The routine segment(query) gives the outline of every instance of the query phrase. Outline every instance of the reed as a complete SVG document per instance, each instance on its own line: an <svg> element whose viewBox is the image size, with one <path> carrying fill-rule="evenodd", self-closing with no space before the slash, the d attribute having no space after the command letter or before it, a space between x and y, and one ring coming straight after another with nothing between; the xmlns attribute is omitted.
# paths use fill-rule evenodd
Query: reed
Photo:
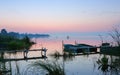
<svg viewBox="0 0 120 75"><path fill-rule="evenodd" d="M55 51L54 53L49 56L53 56L56 57L63 56L59 53L61 52Z"/></svg>
<svg viewBox="0 0 120 75"><path fill-rule="evenodd" d="M39 69L42 69L45 70L47 72L46 75L65 75L65 73L63 68L63 66L60 65L59 63L56 62L52 62L52 63L50 62L49 64L48 62L39 61L35 62L31 66L35 68L35 67L39 67ZM38 69L38 68L37 69Z"/></svg>
<svg viewBox="0 0 120 75"><path fill-rule="evenodd" d="M108 58L104 55L101 59L98 59L97 64L99 65L98 69L100 69L104 72L108 71L109 66L108 62Z"/></svg>

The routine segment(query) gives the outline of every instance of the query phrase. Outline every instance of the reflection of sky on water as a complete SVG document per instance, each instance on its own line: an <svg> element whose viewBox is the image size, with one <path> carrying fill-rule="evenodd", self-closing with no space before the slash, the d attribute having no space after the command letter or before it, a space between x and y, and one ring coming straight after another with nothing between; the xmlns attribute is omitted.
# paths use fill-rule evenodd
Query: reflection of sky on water
<svg viewBox="0 0 120 75"><path fill-rule="evenodd" d="M65 71L67 75L103 75L103 73L99 70L98 69L98 65L96 64L96 60L97 61L99 57L102 57L98 54L93 54L95 55L88 55L76 56L72 58L66 58L63 62L63 58L61 56L58 61L58 62L62 63L60 64L64 63ZM33 49L39 49L43 47L46 47L48 49L47 54L49 54L54 53L57 49L57 51L62 52L62 39L66 45L68 43L75 44L75 40L78 43L83 43L92 45L96 45L99 46L101 42L99 38L99 36L87 36L87 34L85 38L85 36L69 36L69 39L67 39L67 36L52 36L48 38L33 38L32 40L37 42L38 43L34 45L30 48ZM11 62L13 75L15 75L16 72L20 71L20 73L23 73L28 66L28 64L29 64L35 61L40 60L44 61L44 59L35 59L31 60L17 61L16 62L14 61ZM5 54L6 59L7 58L11 57L9 58L19 58L23 57L23 53L19 53L15 54L10 54L12 55L8 54ZM41 56L41 53L36 51L37 52L30 52L28 53L28 57L36 57ZM58 60L50 56L48 56L47 60L53 61L57 61ZM30 70L28 74L31 75L32 75L36 74L41 75L43 74L37 74L40 73L38 72L34 73L34 74L32 72L34 72ZM15 68L18 67L19 69Z"/></svg>
<svg viewBox="0 0 120 75"><path fill-rule="evenodd" d="M89 57L85 56L76 56L74 61L68 62L66 62L65 66L67 71L67 75L97 75L95 74L99 71L94 71L94 66L93 66L95 62L93 61L97 60L93 58L98 58L98 55L89 55Z"/></svg>
<svg viewBox="0 0 120 75"><path fill-rule="evenodd" d="M68 35L64 33L65 34L58 34L50 35L50 37L48 38L33 38L32 40L38 43L31 47L33 48L30 49L43 48L41 47L45 47L49 50L47 52L48 54L53 52L57 50L58 51L62 52L62 39L64 42L64 44L74 44L76 43L74 42L87 44L95 46L100 46L101 44L101 40L99 36L94 34L90 35L85 34L83 35L84 34L80 35L80 33L72 34L74 33L68 34ZM107 37L106 39L108 40ZM105 42L107 42L106 40ZM68 37L70 38L67 38Z"/></svg>
<svg viewBox="0 0 120 75"><path fill-rule="evenodd" d="M98 70L99 65L96 63L97 60L103 57L103 55L97 54L94 54L90 55L82 55L73 57L73 59L65 60L64 61L62 57L61 56L58 60L50 56L47 56L49 57L45 60L46 59L37 59L27 60L15 61L11 61L12 71L12 75L18 75L17 73L20 72L20 73L19 75L44 75L39 73L41 73L42 72L37 69L38 68L32 69L27 69L30 65L31 64L36 61L48 61L46 62L50 61L54 61L56 62L58 61L61 65L64 64L64 68L65 68L66 75L104 75L102 71L100 69ZM113 61L114 61L116 57L113 56L112 59L113 57ZM17 55L18 57L20 53L18 53ZM107 55L109 56L106 56L110 58L111 56ZM6 64L9 65L9 64L10 63ZM113 75L115 75L114 73Z"/></svg>

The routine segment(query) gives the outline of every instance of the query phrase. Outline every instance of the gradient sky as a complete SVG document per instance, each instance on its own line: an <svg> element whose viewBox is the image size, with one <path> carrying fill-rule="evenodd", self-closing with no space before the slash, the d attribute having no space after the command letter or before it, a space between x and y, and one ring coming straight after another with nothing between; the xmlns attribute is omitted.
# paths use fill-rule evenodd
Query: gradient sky
<svg viewBox="0 0 120 75"><path fill-rule="evenodd" d="M97 32L109 30L112 26L120 24L120 0L0 0L0 29L5 28L9 31L26 32L34 33L38 33L56 32Z"/></svg>

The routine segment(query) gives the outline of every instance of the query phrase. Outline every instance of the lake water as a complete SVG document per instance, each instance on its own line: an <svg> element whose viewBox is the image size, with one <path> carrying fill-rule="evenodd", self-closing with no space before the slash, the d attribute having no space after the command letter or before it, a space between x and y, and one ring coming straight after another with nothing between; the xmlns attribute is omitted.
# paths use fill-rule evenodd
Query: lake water
<svg viewBox="0 0 120 75"><path fill-rule="evenodd" d="M64 63L64 67L66 75L118 75L116 74L120 75L120 72L117 72L113 70L111 70L104 72L99 66L101 65L97 64L98 59L100 59L104 56L101 54L97 54L85 55L81 55L69 58L63 59L62 57L58 58L57 59L49 55L55 52L56 51L60 51L58 52L62 53L62 42L63 40L65 44L69 43L71 44L75 44L75 40L78 43L84 43L96 46L99 46L100 44L100 40L98 36L69 36L69 39L68 36L60 36L56 35L48 38L33 38L32 40L38 43L34 45L30 48L33 49L39 49L43 47L47 48L47 57L49 58L43 59L38 59L26 60L14 61L0 62L0 67L2 68L4 67L9 70L10 68L11 70L10 74L7 75L11 75L44 75L43 71L36 69L29 69L28 71L28 67L34 62L39 61L37 62L44 61L53 61L58 62L63 65ZM4 58L23 58L23 53L17 52L19 53L13 54L12 53L10 54L6 53L4 56ZM41 53L36 51L37 52L30 52L28 53L28 57L36 57L41 56ZM110 58L109 59L109 63L111 63L111 60L114 61L117 59L120 60L120 56L111 56L107 55L106 57ZM120 68L119 66L118 68ZM4 74L6 75L8 74Z"/></svg>

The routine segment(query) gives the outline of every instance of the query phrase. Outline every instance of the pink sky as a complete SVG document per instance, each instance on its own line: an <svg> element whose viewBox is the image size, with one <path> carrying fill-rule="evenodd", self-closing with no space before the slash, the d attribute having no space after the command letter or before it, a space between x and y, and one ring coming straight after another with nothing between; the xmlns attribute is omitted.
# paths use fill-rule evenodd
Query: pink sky
<svg viewBox="0 0 120 75"><path fill-rule="evenodd" d="M112 18L111 16L111 19L109 19L105 18L108 20L102 19L97 18L92 20L85 19L87 20L81 20L77 22L73 19L73 22L71 19L70 21L68 20L69 21L64 20L60 20L57 22L58 21L53 22L55 21L48 21L46 20L45 22L45 20L41 22L42 21L39 21L35 20L37 21L32 20L34 21L29 20L25 19L27 20L21 20L21 19L18 21L14 21L10 19L8 21L6 20L4 21L3 19L0 25L1 30L2 28L6 28L9 31L25 32L36 33L42 32L42 33L46 32L44 33L51 32L90 32L103 31L110 30L110 28L117 23L118 23L117 20L111 20Z"/></svg>
<svg viewBox="0 0 120 75"><path fill-rule="evenodd" d="M120 7L119 3L120 2L116 0L106 1L103 0L99 1L83 1L85 0L76 1L72 0L68 1L60 0L62 1L55 1L53 0L52 2L48 0L46 1L23 1L25 0L19 1L14 1L10 0L12 1L0 1L0 29L5 28L9 31L23 32L32 33L39 33L58 32L93 32L110 30L111 27L115 25L119 25L120 23L120 11L118 7Z"/></svg>

